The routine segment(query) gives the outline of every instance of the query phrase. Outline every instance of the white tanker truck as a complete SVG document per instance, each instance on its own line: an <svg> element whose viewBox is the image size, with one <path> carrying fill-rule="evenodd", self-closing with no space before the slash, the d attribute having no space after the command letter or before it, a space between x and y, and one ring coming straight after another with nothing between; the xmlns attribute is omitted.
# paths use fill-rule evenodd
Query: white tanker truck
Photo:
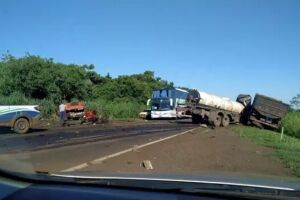
<svg viewBox="0 0 300 200"><path fill-rule="evenodd" d="M231 101L229 98L212 95L204 92L200 92L197 90L191 90L187 97L187 104L191 111L192 115L192 119L193 123L207 123L216 127L221 126L227 127L231 123L236 123L240 122L241 118L246 111L248 107L251 103L251 95L239 95L236 101Z"/></svg>

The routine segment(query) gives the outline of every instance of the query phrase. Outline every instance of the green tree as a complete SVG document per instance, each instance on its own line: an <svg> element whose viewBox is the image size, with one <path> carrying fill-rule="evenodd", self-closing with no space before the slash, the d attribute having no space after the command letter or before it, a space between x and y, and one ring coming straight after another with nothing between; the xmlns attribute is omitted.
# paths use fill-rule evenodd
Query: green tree
<svg viewBox="0 0 300 200"><path fill-rule="evenodd" d="M290 100L291 105L297 109L299 109L300 107L300 94L298 94L294 97L293 97L291 101Z"/></svg>
<svg viewBox="0 0 300 200"><path fill-rule="evenodd" d="M174 84L155 76L154 71L145 71L144 73L122 76L113 79L109 74L102 76L94 71L95 67L93 64L86 65L66 64L54 62L54 60L40 57L41 56L31 55L27 53L24 57L17 58L9 54L4 54L0 63L0 98L2 103L11 104L39 104L44 108L43 111L47 116L51 116L57 109L57 105L63 99L70 101L73 99L84 100L94 107L114 117L120 116L124 117L128 116L133 117L138 113L145 104L147 99L151 97L152 90L156 89L173 87Z"/></svg>
<svg viewBox="0 0 300 200"><path fill-rule="evenodd" d="M27 54L23 58L18 58L8 55L5 56L0 64L0 73L1 79L0 86L2 95L8 95L16 91L23 93L27 97L38 99L52 99L56 101L59 101L64 98L69 100L73 98L83 99L89 95L91 84L88 77L86 68L78 65L67 65L59 63L54 63L53 59L47 59Z"/></svg>

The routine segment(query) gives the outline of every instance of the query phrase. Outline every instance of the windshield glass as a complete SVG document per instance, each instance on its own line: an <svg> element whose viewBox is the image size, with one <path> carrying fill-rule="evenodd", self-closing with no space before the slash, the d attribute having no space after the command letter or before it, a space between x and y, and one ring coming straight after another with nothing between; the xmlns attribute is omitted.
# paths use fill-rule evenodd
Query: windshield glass
<svg viewBox="0 0 300 200"><path fill-rule="evenodd" d="M161 89L163 90L157 90L153 91L152 96L154 98L166 98L171 97L171 90L165 89Z"/></svg>
<svg viewBox="0 0 300 200"><path fill-rule="evenodd" d="M152 102L152 110L169 110L171 109L170 100L168 99L153 99Z"/></svg>
<svg viewBox="0 0 300 200"><path fill-rule="evenodd" d="M47 172L50 176L54 174L86 174L93 176L147 175L151 177L176 177L180 180L190 177L205 177L217 181L221 177L234 178L236 183L245 177L258 177L270 184L280 183L271 178L299 180L300 172L300 0L255 0L249 1L227 0L162 0L82 1L33 0L25 1L9 0L0 2L0 25L1 29L0 46L0 169L31 174Z"/></svg>

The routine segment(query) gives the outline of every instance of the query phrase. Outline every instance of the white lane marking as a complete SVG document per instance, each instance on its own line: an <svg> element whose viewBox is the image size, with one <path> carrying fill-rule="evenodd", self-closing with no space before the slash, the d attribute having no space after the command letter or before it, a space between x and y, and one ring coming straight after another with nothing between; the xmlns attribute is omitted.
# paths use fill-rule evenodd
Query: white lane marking
<svg viewBox="0 0 300 200"><path fill-rule="evenodd" d="M119 156L126 153L134 151L138 149L140 149L153 144L167 140L181 135L185 134L199 128L194 128L180 133L163 138L147 143L141 145L137 145L133 147L119 152L102 157L89 162L89 163L94 164L100 163L103 162L103 161L114 157ZM84 168L88 166L88 163L84 163L79 165L60 171L63 172L69 172L77 170Z"/></svg>
<svg viewBox="0 0 300 200"><path fill-rule="evenodd" d="M178 182L195 183L214 184L230 185L235 186L255 187L260 188L277 189L282 190L286 190L293 191L296 189L285 187L281 187L265 185L255 184L248 184L232 182L218 181L212 181L198 180L178 179L158 178L129 177L117 177L106 176L108 177L102 176L90 176L72 175L68 175L54 174L50 174L53 176L62 177L73 178L92 179L99 179L122 180L144 180L157 181L174 182Z"/></svg>
<svg viewBox="0 0 300 200"><path fill-rule="evenodd" d="M69 172L81 169L88 166L88 164L87 163L83 163L81 164L70 168L60 171L63 172Z"/></svg>

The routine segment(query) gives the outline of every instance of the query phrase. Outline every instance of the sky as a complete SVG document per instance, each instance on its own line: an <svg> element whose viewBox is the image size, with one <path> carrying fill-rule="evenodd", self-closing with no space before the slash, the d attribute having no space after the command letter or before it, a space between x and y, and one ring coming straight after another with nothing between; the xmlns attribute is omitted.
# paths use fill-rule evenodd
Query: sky
<svg viewBox="0 0 300 200"><path fill-rule="evenodd" d="M174 82L176 86L183 86L234 99L241 93L254 95L260 93L288 102L294 96L300 92L300 1L295 0L165 0L42 0L0 0L0 54L8 52L17 57L24 56L26 52L48 58L52 58L57 62L81 64L94 64L96 71L102 75L109 73L113 77L138 73L142 73L146 70L154 71L156 75L164 79Z"/></svg>

